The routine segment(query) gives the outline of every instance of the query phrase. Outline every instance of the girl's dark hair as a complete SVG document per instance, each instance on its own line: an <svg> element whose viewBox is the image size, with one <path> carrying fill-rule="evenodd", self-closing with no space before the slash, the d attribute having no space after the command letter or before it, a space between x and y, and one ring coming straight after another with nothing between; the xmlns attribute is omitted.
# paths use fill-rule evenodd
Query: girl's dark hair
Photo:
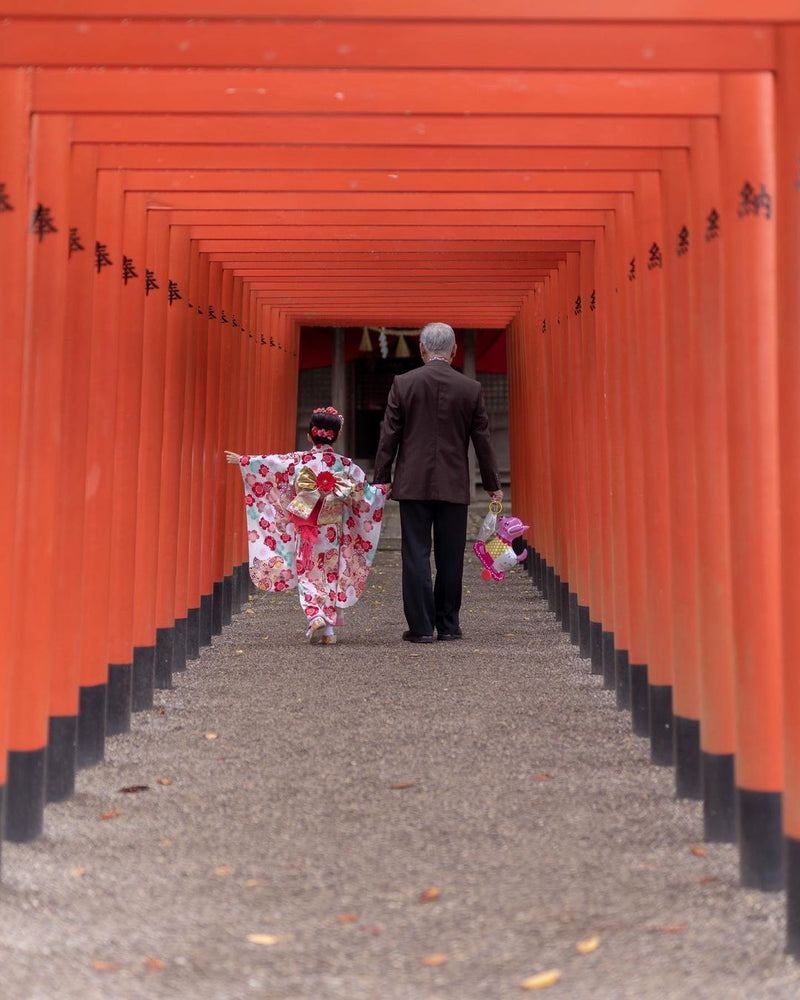
<svg viewBox="0 0 800 1000"><path fill-rule="evenodd" d="M333 444L338 438L343 422L343 418L333 406L315 409L312 413L309 425L309 433L314 443L325 444Z"/></svg>

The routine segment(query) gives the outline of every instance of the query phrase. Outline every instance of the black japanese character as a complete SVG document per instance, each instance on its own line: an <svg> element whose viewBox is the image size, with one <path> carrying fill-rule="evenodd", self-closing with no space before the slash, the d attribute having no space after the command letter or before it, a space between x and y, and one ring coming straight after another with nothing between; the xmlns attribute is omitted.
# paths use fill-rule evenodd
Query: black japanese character
<svg viewBox="0 0 800 1000"><path fill-rule="evenodd" d="M676 251L676 255L680 257L686 254L689 249L689 229L684 225L678 233L678 245Z"/></svg>
<svg viewBox="0 0 800 1000"><path fill-rule="evenodd" d="M662 252L658 244L654 242L649 249L648 271L658 268L663 268L663 257Z"/></svg>
<svg viewBox="0 0 800 1000"><path fill-rule="evenodd" d="M123 255L122 261L123 273L123 279L125 286L131 278L138 278L137 272L135 271L132 258Z"/></svg>
<svg viewBox="0 0 800 1000"><path fill-rule="evenodd" d="M84 251L85 247L81 243L79 233L77 227L71 227L69 231L69 236L68 257L72 256L74 252Z"/></svg>
<svg viewBox="0 0 800 1000"><path fill-rule="evenodd" d="M760 189L757 193L749 181L746 181L740 193L740 201L738 212L740 218L750 215L760 215L763 208L765 220L771 219L772 207L771 197L767 192L764 184L760 184Z"/></svg>
<svg viewBox="0 0 800 1000"><path fill-rule="evenodd" d="M150 291L159 289L159 286L156 281L154 271L147 268L146 273L145 294L149 295Z"/></svg>
<svg viewBox="0 0 800 1000"><path fill-rule="evenodd" d="M222 310L221 313L220 319L222 324L228 324L229 321L224 310Z"/></svg>
<svg viewBox="0 0 800 1000"><path fill-rule="evenodd" d="M542 333L546 333L547 331L547 324L546 319L543 319L542 324Z"/></svg>
<svg viewBox="0 0 800 1000"><path fill-rule="evenodd" d="M705 234L705 240L708 241L712 240L718 237L720 233L719 214L715 208L713 208L707 217L707 226Z"/></svg>
<svg viewBox="0 0 800 1000"><path fill-rule="evenodd" d="M216 315L213 310L213 307L209 304L207 314L209 319L216 319Z"/></svg>
<svg viewBox="0 0 800 1000"><path fill-rule="evenodd" d="M581 314L582 308L582 302L580 294L575 300L574 309L574 313L576 316Z"/></svg>
<svg viewBox="0 0 800 1000"><path fill-rule="evenodd" d="M596 309L596 290L593 289L591 294L590 303L590 311L594 312Z"/></svg>
<svg viewBox="0 0 800 1000"><path fill-rule="evenodd" d="M31 232L37 235L39 242L42 242L44 236L50 233L54 233L58 231L53 222L50 208L39 203L34 213L31 228Z"/></svg>
<svg viewBox="0 0 800 1000"><path fill-rule="evenodd" d="M635 256L629 261L628 280L631 281L636 280L636 260Z"/></svg>
<svg viewBox="0 0 800 1000"><path fill-rule="evenodd" d="M5 190L6 186L4 183L0 185L0 212L9 212L14 210L14 209Z"/></svg>
<svg viewBox="0 0 800 1000"><path fill-rule="evenodd" d="M177 282L170 280L168 282L168 299L169 305L173 305L174 301L182 299Z"/></svg>
<svg viewBox="0 0 800 1000"><path fill-rule="evenodd" d="M112 261L108 255L107 249L107 245L102 244L98 241L95 242L95 264L98 275L104 267L112 266Z"/></svg>

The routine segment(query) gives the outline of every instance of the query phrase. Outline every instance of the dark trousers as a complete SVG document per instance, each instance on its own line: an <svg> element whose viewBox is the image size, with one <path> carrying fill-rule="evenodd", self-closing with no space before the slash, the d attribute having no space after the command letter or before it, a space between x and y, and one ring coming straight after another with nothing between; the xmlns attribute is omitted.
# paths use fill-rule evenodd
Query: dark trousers
<svg viewBox="0 0 800 1000"><path fill-rule="evenodd" d="M468 505L438 501L400 500L402 568L402 586L404 610L410 631L419 635L432 635L435 630L444 634L457 632L459 625L459 616L462 594L462 580L468 509ZM435 584L432 583L430 557L432 537L436 572Z"/></svg>

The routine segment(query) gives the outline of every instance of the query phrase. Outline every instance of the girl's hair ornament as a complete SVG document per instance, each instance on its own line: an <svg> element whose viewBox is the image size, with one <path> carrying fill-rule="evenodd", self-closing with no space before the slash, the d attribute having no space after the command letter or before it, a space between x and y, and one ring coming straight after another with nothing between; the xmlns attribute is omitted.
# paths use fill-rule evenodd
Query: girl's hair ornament
<svg viewBox="0 0 800 1000"><path fill-rule="evenodd" d="M484 568L482 576L485 580L502 580L508 571L527 557L527 547L518 555L512 547L513 540L520 537L529 527L518 518L498 516L502 511L502 504L498 501L493 500L479 530L473 550Z"/></svg>

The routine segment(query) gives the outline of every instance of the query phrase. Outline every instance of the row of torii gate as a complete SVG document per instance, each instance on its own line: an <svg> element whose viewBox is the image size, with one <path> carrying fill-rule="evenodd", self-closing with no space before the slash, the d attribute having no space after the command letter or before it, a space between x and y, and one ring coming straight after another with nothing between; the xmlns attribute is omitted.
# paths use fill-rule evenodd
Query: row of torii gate
<svg viewBox="0 0 800 1000"><path fill-rule="evenodd" d="M76 768L102 760L105 734L122 732L238 609L248 586L239 487L223 466L222 448L265 453L294 447L299 325L415 327L439 318L458 328L507 329L514 511L531 524L529 568L573 638L651 744L653 762L675 765L677 794L703 798L706 838L739 841L743 885L788 890L788 950L800 952L800 613L800 1L764 0L755 12L740 0L658 0L644 9L628 0L562 0L557 9L527 0L226 0L3 0L0 4L0 304L3 359L0 471L0 742L7 839L30 840L42 829L44 803L71 795Z"/></svg>

